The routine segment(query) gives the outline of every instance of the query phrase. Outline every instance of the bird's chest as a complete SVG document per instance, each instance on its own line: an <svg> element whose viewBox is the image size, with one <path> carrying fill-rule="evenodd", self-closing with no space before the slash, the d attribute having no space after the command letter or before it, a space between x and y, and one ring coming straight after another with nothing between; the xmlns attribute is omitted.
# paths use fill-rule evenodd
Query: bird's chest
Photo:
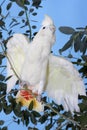
<svg viewBox="0 0 87 130"><path fill-rule="evenodd" d="M41 48L36 48L37 49L33 50L33 53L31 50L31 54L29 50L29 52L26 59L24 66L22 72L22 77L23 79L28 81L32 84L35 84L39 82L42 74L43 75L44 75L43 71L46 71L44 69L46 68L48 56L49 55L49 51L45 49ZM36 50L38 49L38 51Z"/></svg>

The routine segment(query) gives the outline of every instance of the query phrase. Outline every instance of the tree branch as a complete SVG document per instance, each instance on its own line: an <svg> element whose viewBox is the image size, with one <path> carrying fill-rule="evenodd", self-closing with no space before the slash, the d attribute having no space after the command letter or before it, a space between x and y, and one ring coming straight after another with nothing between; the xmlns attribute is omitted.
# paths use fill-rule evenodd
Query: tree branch
<svg viewBox="0 0 87 130"><path fill-rule="evenodd" d="M68 120L68 121L73 123L74 124L75 124L80 127L82 126L77 122L70 118L60 113L53 108L52 108L50 104L43 102L43 103L55 113L64 119Z"/></svg>

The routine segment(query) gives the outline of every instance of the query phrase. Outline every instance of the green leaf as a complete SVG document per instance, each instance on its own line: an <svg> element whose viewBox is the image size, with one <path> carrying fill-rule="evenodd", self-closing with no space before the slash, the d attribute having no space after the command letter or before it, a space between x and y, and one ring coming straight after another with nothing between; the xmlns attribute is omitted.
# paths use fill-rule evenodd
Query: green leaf
<svg viewBox="0 0 87 130"><path fill-rule="evenodd" d="M12 77L12 75L8 77L4 80L7 81Z"/></svg>
<svg viewBox="0 0 87 130"><path fill-rule="evenodd" d="M40 113L39 113L36 111L32 111L32 114L36 117L40 117L41 116Z"/></svg>
<svg viewBox="0 0 87 130"><path fill-rule="evenodd" d="M84 61L87 62L87 55L83 55L81 56Z"/></svg>
<svg viewBox="0 0 87 130"><path fill-rule="evenodd" d="M33 102L32 100L29 106L29 110L32 110L33 108Z"/></svg>
<svg viewBox="0 0 87 130"><path fill-rule="evenodd" d="M0 101L0 113L2 110L2 103Z"/></svg>
<svg viewBox="0 0 87 130"><path fill-rule="evenodd" d="M67 58L68 57L69 58L73 58L73 55L72 54L68 54Z"/></svg>
<svg viewBox="0 0 87 130"><path fill-rule="evenodd" d="M75 121L79 121L81 125L82 126L83 126L87 125L87 115L84 114L84 115L76 117L75 119L77 120Z"/></svg>
<svg viewBox="0 0 87 130"><path fill-rule="evenodd" d="M18 5L23 8L24 8L24 0L15 0Z"/></svg>
<svg viewBox="0 0 87 130"><path fill-rule="evenodd" d="M39 8L41 3L41 0L32 0L33 4L32 2L32 6L37 7L35 8Z"/></svg>
<svg viewBox="0 0 87 130"><path fill-rule="evenodd" d="M80 50L80 46L82 37L82 34L78 32L74 33L74 35L72 37L74 41L74 48L75 52L78 52Z"/></svg>
<svg viewBox="0 0 87 130"><path fill-rule="evenodd" d="M6 87L7 87L6 83L0 82L0 91L6 91Z"/></svg>
<svg viewBox="0 0 87 130"><path fill-rule="evenodd" d="M7 126L5 126L0 130L8 130Z"/></svg>
<svg viewBox="0 0 87 130"><path fill-rule="evenodd" d="M24 11L20 11L18 15L21 16L24 14Z"/></svg>
<svg viewBox="0 0 87 130"><path fill-rule="evenodd" d="M66 119L60 118L58 119L58 123L63 123L65 120Z"/></svg>
<svg viewBox="0 0 87 130"><path fill-rule="evenodd" d="M12 111L13 110L12 105L8 105L4 110L5 114L10 114Z"/></svg>
<svg viewBox="0 0 87 130"><path fill-rule="evenodd" d="M9 10L11 8L12 4L12 2L11 2L7 5L6 9Z"/></svg>
<svg viewBox="0 0 87 130"><path fill-rule="evenodd" d="M0 125L3 125L4 123L4 121L2 120L0 120Z"/></svg>
<svg viewBox="0 0 87 130"><path fill-rule="evenodd" d="M0 32L0 39L2 39L2 32Z"/></svg>
<svg viewBox="0 0 87 130"><path fill-rule="evenodd" d="M2 9L0 5L0 15L2 13Z"/></svg>
<svg viewBox="0 0 87 130"><path fill-rule="evenodd" d="M15 102L15 108L14 106L13 110L16 116L21 117L22 117L23 113L22 115L21 109L21 105L20 104L16 104Z"/></svg>
<svg viewBox="0 0 87 130"><path fill-rule="evenodd" d="M80 45L80 52L84 52L85 54L86 50L85 43L83 42L81 42Z"/></svg>
<svg viewBox="0 0 87 130"><path fill-rule="evenodd" d="M28 126L28 130L40 130L38 129L34 127L35 128L29 127Z"/></svg>
<svg viewBox="0 0 87 130"><path fill-rule="evenodd" d="M0 27L3 27L5 24L5 22L1 20L0 21Z"/></svg>
<svg viewBox="0 0 87 130"><path fill-rule="evenodd" d="M46 119L47 121L48 115L47 114L42 116L41 117L39 120L39 121L41 124L45 123Z"/></svg>
<svg viewBox="0 0 87 130"><path fill-rule="evenodd" d="M86 53L87 47L87 36L85 36L82 41L83 45L83 51L82 49L83 55ZM81 49L81 47L79 48ZM80 50L80 51L81 51L82 50Z"/></svg>
<svg viewBox="0 0 87 130"><path fill-rule="evenodd" d="M1 74L0 75L0 79L2 82L5 78L5 76Z"/></svg>
<svg viewBox="0 0 87 130"><path fill-rule="evenodd" d="M60 32L65 33L63 34L68 34L69 35L74 33L76 31L71 27L66 26L62 26L60 27L59 28Z"/></svg>
<svg viewBox="0 0 87 130"><path fill-rule="evenodd" d="M71 39L62 47L63 48L59 50L60 55L63 51L64 51L71 47L72 47L73 41L73 39Z"/></svg>
<svg viewBox="0 0 87 130"><path fill-rule="evenodd" d="M26 5L30 5L30 2L27 0L25 0L24 3Z"/></svg>
<svg viewBox="0 0 87 130"><path fill-rule="evenodd" d="M31 8L30 10L31 14L34 10L34 8Z"/></svg>
<svg viewBox="0 0 87 130"><path fill-rule="evenodd" d="M34 24L32 27L32 29L36 29L37 28Z"/></svg>
<svg viewBox="0 0 87 130"><path fill-rule="evenodd" d="M30 113L30 118L32 123L35 124L37 123L37 121L34 115L32 114L34 113Z"/></svg>
<svg viewBox="0 0 87 130"><path fill-rule="evenodd" d="M53 126L52 122L51 124L50 122L45 128L46 130L50 130Z"/></svg>
<svg viewBox="0 0 87 130"><path fill-rule="evenodd" d="M38 14L36 13L32 13L33 16L36 16Z"/></svg>

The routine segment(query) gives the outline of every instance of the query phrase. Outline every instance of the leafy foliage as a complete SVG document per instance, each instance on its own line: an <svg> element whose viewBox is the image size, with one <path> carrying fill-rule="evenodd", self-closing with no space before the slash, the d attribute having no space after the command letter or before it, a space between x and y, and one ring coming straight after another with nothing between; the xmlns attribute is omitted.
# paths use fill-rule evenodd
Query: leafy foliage
<svg viewBox="0 0 87 130"><path fill-rule="evenodd" d="M63 33L69 35L71 35L69 41L58 51L61 53L66 50L70 48L71 46L71 49L73 45L74 47L74 51L76 52L80 51L83 55L86 53L87 47L87 27L83 28L76 28L76 30L70 27L60 27L59 30Z"/></svg>
<svg viewBox="0 0 87 130"><path fill-rule="evenodd" d="M32 111L33 106L33 102L32 101L29 107L30 108L26 108L22 107L20 103L18 104L16 103L15 98L16 95L18 90L13 90L8 94L6 94L6 82L11 77L6 78L6 59L5 54L6 48L6 44L8 40L16 31L17 30L26 35L30 38L30 40L34 37L37 32L34 30L37 28L35 20L30 21L30 16L35 17L37 14L37 9L41 8L41 0L30 0L32 1L26 0L11 0L7 1L5 0L1 0L0 3L0 40L1 38L0 45L1 45L0 52L0 113L4 112L6 116L12 115L12 121L18 124L19 125L22 123L26 126L28 130L39 130L38 124L43 125L46 130L50 130L51 128L55 130L58 129L63 129L67 130L71 128L71 129L75 130L82 130L87 129L87 97L79 97L80 102L79 107L80 105L81 112L72 114L70 112L66 112L64 111L62 106L61 105L59 106L53 102L49 103L48 102L47 97L43 97L42 101L45 105L43 113L39 113L33 110ZM87 78L87 58L86 54L87 46L87 27L74 29L71 27L60 27L59 30L63 33L71 36L69 40L60 51L60 53L61 53L69 48L73 46L75 51L76 52L80 51L82 54L81 58L77 59L77 61L72 63L77 65L81 65L79 72L83 73L82 74L82 76ZM0 130L7 130L9 126L5 125L5 121L0 119ZM12 10L14 5L18 7L18 13L17 11L14 17L12 11ZM3 7L4 6L5 6L6 12L4 12ZM70 58L72 58L72 55L69 55ZM32 124L31 126L29 125Z"/></svg>

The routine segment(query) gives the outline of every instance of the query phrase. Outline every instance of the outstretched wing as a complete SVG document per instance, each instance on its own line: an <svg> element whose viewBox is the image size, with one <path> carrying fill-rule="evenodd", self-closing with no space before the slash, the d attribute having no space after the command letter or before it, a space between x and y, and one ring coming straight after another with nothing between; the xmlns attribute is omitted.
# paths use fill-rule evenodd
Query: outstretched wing
<svg viewBox="0 0 87 130"><path fill-rule="evenodd" d="M46 90L48 94L48 96L52 97L56 102L56 103L61 104L62 104L64 108L67 112L69 109L72 113L75 109L75 111L79 111L78 102L78 97L79 93L81 95L85 95L85 90L83 82L78 72L74 67L72 63L67 60L63 58L51 55L49 57L48 74L47 79Z"/></svg>
<svg viewBox="0 0 87 130"><path fill-rule="evenodd" d="M20 77L20 75L23 63L24 63L24 58L25 60L26 54L27 46L29 46L29 41L27 37L25 35L21 34L14 34L12 38L11 37L7 44L7 55L8 59L7 64L7 77L12 76L7 82L7 92L9 92L15 84L18 78L17 77L17 76Z"/></svg>

